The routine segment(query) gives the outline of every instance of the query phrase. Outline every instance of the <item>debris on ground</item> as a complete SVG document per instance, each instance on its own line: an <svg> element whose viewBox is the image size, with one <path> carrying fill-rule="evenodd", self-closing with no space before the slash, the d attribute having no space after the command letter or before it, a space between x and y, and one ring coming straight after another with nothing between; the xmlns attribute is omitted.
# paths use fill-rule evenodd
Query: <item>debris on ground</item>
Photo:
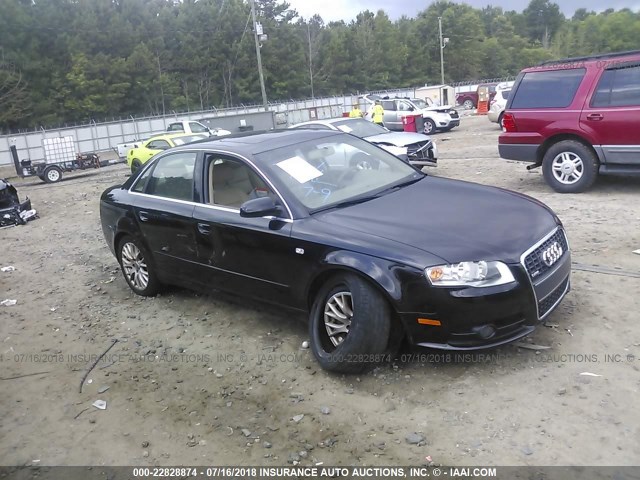
<svg viewBox="0 0 640 480"><path fill-rule="evenodd" d="M602 377L602 375L589 372L583 372L579 374L582 376L600 377Z"/></svg>
<svg viewBox="0 0 640 480"><path fill-rule="evenodd" d="M300 415L295 415L292 419L295 423L299 423L304 417L304 414L298 414Z"/></svg>
<svg viewBox="0 0 640 480"><path fill-rule="evenodd" d="M638 249L633 251L632 252L632 253L640 255L640 249Z"/></svg>
<svg viewBox="0 0 640 480"><path fill-rule="evenodd" d="M521 342L516 342L512 344L517 347L532 350L546 350L552 348L549 346L547 346L532 344Z"/></svg>
<svg viewBox="0 0 640 480"><path fill-rule="evenodd" d="M424 435L417 433L413 432L415 433L410 433L406 435L405 439L408 444L420 444L420 443L425 441L425 439Z"/></svg>
<svg viewBox="0 0 640 480"><path fill-rule="evenodd" d="M5 306L12 306L17 304L17 300L13 299L6 299L0 302L0 305Z"/></svg>
<svg viewBox="0 0 640 480"><path fill-rule="evenodd" d="M2 272L11 272L16 270L14 266L7 266L5 267L1 267L0 270Z"/></svg>
<svg viewBox="0 0 640 480"><path fill-rule="evenodd" d="M101 410L105 410L107 407L107 402L103 400L97 400L93 402L92 405L93 406Z"/></svg>
<svg viewBox="0 0 640 480"><path fill-rule="evenodd" d="M0 227L6 227L26 224L27 221L37 218L37 212L32 208L30 199L27 197L25 201L20 203L17 191L15 187L5 179L0 179Z"/></svg>

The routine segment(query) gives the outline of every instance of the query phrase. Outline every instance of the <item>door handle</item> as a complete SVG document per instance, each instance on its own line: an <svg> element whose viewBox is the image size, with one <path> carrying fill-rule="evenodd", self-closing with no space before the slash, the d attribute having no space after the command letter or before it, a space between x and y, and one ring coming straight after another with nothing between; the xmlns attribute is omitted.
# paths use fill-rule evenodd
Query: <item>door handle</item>
<svg viewBox="0 0 640 480"><path fill-rule="evenodd" d="M198 232L203 235L209 235L211 232L211 227L209 224L203 223L198 223L197 226Z"/></svg>
<svg viewBox="0 0 640 480"><path fill-rule="evenodd" d="M589 120L596 121L598 121L603 120L604 116L602 114L598 113L590 113L592 114L588 114L586 118Z"/></svg>
<svg viewBox="0 0 640 480"><path fill-rule="evenodd" d="M150 218L150 216L148 212L144 211L139 211L138 214L140 221L145 222L147 222Z"/></svg>

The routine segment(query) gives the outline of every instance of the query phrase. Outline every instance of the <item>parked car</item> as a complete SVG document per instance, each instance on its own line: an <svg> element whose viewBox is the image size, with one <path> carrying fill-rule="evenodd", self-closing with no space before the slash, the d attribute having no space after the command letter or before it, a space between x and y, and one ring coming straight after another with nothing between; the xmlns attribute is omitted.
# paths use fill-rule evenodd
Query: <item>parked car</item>
<svg viewBox="0 0 640 480"><path fill-rule="evenodd" d="M309 121L294 125L289 128L309 128L319 130L337 130L349 133L377 145L416 167L428 166L437 166L437 148L435 143L427 136L421 133L405 132L391 132L385 128L363 119L353 118L336 118L330 119Z"/></svg>
<svg viewBox="0 0 640 480"><path fill-rule="evenodd" d="M477 108L479 96L478 93L480 87L489 87L489 100L492 100L496 93L496 87L499 83L484 83L477 86L475 90L470 91L460 92L456 95L456 104L461 106L467 110Z"/></svg>
<svg viewBox="0 0 640 480"><path fill-rule="evenodd" d="M458 112L449 105L437 106L430 100L403 98L397 98L391 99L387 97L381 97L374 95L364 95L363 97L372 107L376 100L380 100L384 110L384 115L383 120L384 126L390 130L397 130L401 131L404 129L402 118L410 114L416 114L421 113L423 118L423 133L429 135L438 131L447 131L459 125L460 121ZM364 117L371 120L371 110L370 109Z"/></svg>
<svg viewBox="0 0 640 480"><path fill-rule="evenodd" d="M135 172L151 158L158 153L175 146L184 144L203 139L209 136L203 133L199 134L193 134L175 133L173 134L165 134L152 137L143 142L139 147L131 148L127 154L127 164L130 168L132 172Z"/></svg>
<svg viewBox="0 0 640 480"><path fill-rule="evenodd" d="M517 78L503 116L503 133L499 138L499 153L502 158L530 162L528 169L542 167L545 180L555 190L562 193L583 192L591 187L599 174L640 175L640 50L633 52L624 52L565 59L548 62L523 70Z"/></svg>
<svg viewBox="0 0 640 480"><path fill-rule="evenodd" d="M210 136L219 136L228 135L232 132L221 128L214 128L212 129L197 121L184 120L173 122L167 126L167 132L175 132L173 133L181 132L191 134L191 133L202 134L206 134Z"/></svg>
<svg viewBox="0 0 640 480"><path fill-rule="evenodd" d="M275 304L279 308L308 314L310 346L321 367L331 371L356 372L373 363L387 359L404 336L414 345L451 350L471 350L497 346L530 334L557 306L570 287L571 256L562 223L550 209L538 201L521 194L492 187L426 175L381 148L347 133L327 130L289 129L273 132L208 140L163 152L122 185L109 188L101 195L100 212L103 234L133 292L145 296L155 295L166 283L210 292L221 290ZM369 158L378 168L360 169L351 161L332 166L325 159L340 151Z"/></svg>
<svg viewBox="0 0 640 480"><path fill-rule="evenodd" d="M497 123L501 126L502 122L503 113L514 82L506 82L502 84L499 84L496 88L495 95L490 102L490 107L487 116L490 121Z"/></svg>

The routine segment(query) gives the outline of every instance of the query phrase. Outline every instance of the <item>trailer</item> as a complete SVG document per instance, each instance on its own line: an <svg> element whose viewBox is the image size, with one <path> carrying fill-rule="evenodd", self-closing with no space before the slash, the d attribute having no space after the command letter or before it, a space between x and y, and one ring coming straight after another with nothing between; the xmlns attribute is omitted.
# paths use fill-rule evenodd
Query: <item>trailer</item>
<svg viewBox="0 0 640 480"><path fill-rule="evenodd" d="M76 143L73 136L47 138L43 139L42 144L45 156L45 161L33 162L29 159L25 160L19 160L17 150L14 143L10 141L10 149L17 175L22 178L32 176L37 176L47 183L56 183L62 179L63 172L68 172L80 169L81 170L92 168L100 168L100 161L99 156L95 153L77 153Z"/></svg>

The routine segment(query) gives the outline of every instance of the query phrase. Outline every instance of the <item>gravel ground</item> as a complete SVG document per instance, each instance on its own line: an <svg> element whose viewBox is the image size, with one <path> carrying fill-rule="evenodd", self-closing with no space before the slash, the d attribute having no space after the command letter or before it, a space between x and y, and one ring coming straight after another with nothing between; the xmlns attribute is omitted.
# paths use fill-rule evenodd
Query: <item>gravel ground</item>
<svg viewBox="0 0 640 480"><path fill-rule="evenodd" d="M30 196L41 218L21 227L0 230L0 266L14 265L16 271L0 273L0 299L17 299L17 305L0 308L0 410L0 464L11 465L225 465L311 465L421 465L430 461L445 465L634 465L640 457L640 419L637 409L629 407L640 390L640 328L638 324L640 256L631 252L640 247L640 179L602 178L590 192L578 195L558 195L545 185L540 171L526 172L524 165L497 158L498 127L483 117L467 117L460 128L435 136L442 158L431 174L504 187L529 194L550 205L565 223L576 263L616 269L617 275L575 270L571 291L561 305L526 342L531 349L512 345L458 359L432 351L418 351L413 361L382 365L361 376L338 376L322 371L302 344L307 338L304 318L225 296L204 296L176 289L148 300L132 295L103 239L98 216L98 195L108 186L125 180L126 168L120 165L87 174L69 175L60 184L46 185L30 179L16 182L20 194ZM117 340L105 358L97 364L79 393L81 379L94 360ZM91 406L98 399L107 401L106 411Z"/></svg>

